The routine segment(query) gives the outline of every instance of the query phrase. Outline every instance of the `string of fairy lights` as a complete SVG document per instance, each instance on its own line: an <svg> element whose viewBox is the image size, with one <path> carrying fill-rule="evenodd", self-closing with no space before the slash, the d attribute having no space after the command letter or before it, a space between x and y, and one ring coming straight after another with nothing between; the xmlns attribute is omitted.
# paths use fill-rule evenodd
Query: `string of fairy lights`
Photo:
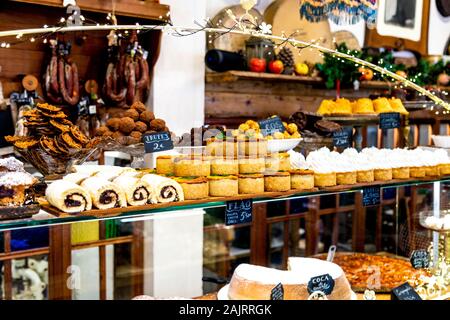
<svg viewBox="0 0 450 320"><path fill-rule="evenodd" d="M224 26L220 20L215 26L208 17L201 23L195 21L195 27L186 27L173 25L169 11L165 16L159 16L160 24L146 25L121 25L116 23L114 11L106 16L107 23L101 24L85 17L79 12L74 12L79 15L80 25L67 24L67 22L73 19L73 13L67 17L61 17L55 26L44 25L40 28L4 31L0 31L0 38L16 37L14 41L0 41L0 48L7 49L25 42L38 42L47 43L50 39L60 33L100 31L111 31L118 32L117 37L123 39L127 38L132 30L141 34L151 31L158 30L170 35L180 37L191 36L203 32L208 33L208 41L212 42L219 37L229 33L263 38L271 40L275 43L275 48L290 45L298 50L299 55L303 49L318 50L320 55L329 54L335 57L338 61L345 60L353 62L356 66L360 66L372 69L374 73L378 72L384 77L396 82L400 88L410 88L416 90L419 94L427 97L434 102L436 106L444 109L442 114L450 114L450 105L427 89L420 86L413 82L414 79L407 79L385 68L353 56L350 51L343 52L321 46L322 39L315 39L309 42L296 39L297 32L287 35L283 31L280 36L273 35L271 31L272 26L264 22L258 23L256 19L247 12L244 16L238 19L229 9L228 14L235 22L231 27Z"/></svg>

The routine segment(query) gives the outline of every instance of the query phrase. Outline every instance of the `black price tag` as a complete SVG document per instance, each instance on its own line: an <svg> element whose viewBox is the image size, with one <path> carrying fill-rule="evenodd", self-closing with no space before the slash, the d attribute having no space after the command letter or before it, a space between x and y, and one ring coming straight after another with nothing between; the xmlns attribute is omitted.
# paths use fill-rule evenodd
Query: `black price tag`
<svg viewBox="0 0 450 320"><path fill-rule="evenodd" d="M373 206L379 205L381 202L381 188L378 186L373 186L369 187L364 187L363 190L363 205L364 207Z"/></svg>
<svg viewBox="0 0 450 320"><path fill-rule="evenodd" d="M381 113L379 122L380 121L379 125L380 129L390 129L399 128L401 125L401 118L399 113Z"/></svg>
<svg viewBox="0 0 450 320"><path fill-rule="evenodd" d="M415 269L428 268L430 259L429 253L425 250L414 250L411 255L410 260L411 264Z"/></svg>
<svg viewBox="0 0 450 320"><path fill-rule="evenodd" d="M284 289L281 282L277 286L272 289L271 294L271 300L284 300Z"/></svg>
<svg viewBox="0 0 450 320"><path fill-rule="evenodd" d="M422 300L420 296L419 295L410 284L406 282L406 283L403 284L397 287L392 290L391 295L392 300Z"/></svg>
<svg viewBox="0 0 450 320"><path fill-rule="evenodd" d="M157 133L147 134L143 136L143 140L145 151L145 153L152 153L170 150L172 150L174 147L171 137L171 134L168 132L161 132Z"/></svg>
<svg viewBox="0 0 450 320"><path fill-rule="evenodd" d="M232 225L248 223L252 222L252 202L251 198L246 200L229 201L226 203L225 216L225 224L228 226Z"/></svg>
<svg viewBox="0 0 450 320"><path fill-rule="evenodd" d="M283 124L281 120L277 115L276 117L274 117L259 121L259 125L262 132L264 136L268 136L273 134L276 132L285 132L285 129Z"/></svg>
<svg viewBox="0 0 450 320"><path fill-rule="evenodd" d="M336 147L347 148L352 146L353 136L353 128L343 128L342 130L333 132L333 145Z"/></svg>
<svg viewBox="0 0 450 320"><path fill-rule="evenodd" d="M309 280L307 288L310 295L311 294L316 291L320 291L322 292L326 295L330 295L334 289L335 283L334 279L332 278L330 274L325 274L323 275L314 277Z"/></svg>

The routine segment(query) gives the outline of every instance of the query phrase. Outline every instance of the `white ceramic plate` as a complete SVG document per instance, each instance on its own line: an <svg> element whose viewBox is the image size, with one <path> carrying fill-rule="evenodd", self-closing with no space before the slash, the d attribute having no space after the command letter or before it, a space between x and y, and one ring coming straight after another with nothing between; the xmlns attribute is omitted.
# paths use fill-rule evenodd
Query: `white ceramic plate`
<svg viewBox="0 0 450 320"><path fill-rule="evenodd" d="M280 139L268 140L268 153L285 152L294 149L302 140L301 138L297 139Z"/></svg>
<svg viewBox="0 0 450 320"><path fill-rule="evenodd" d="M217 299L220 300L230 300L228 295L229 285L229 284L220 289L217 295ZM351 300L357 300L357 296L355 292L352 291L351 298Z"/></svg>
<svg viewBox="0 0 450 320"><path fill-rule="evenodd" d="M432 135L433 143L434 141L435 146L442 148L450 148L450 136L436 135Z"/></svg>

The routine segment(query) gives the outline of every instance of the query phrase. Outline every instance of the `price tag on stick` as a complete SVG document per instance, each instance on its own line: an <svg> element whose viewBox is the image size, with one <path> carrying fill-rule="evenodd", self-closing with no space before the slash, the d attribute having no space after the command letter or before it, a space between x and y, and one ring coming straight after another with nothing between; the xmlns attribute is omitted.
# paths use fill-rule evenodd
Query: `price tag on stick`
<svg viewBox="0 0 450 320"><path fill-rule="evenodd" d="M272 135L276 132L285 132L285 129L283 124L281 120L277 115L276 117L274 117L259 121L259 125L262 132L264 136Z"/></svg>
<svg viewBox="0 0 450 320"><path fill-rule="evenodd" d="M411 255L410 260L411 264L415 269L428 268L430 259L429 253L425 250L414 250Z"/></svg>
<svg viewBox="0 0 450 320"><path fill-rule="evenodd" d="M272 289L271 294L271 300L284 300L284 289L281 282L277 286Z"/></svg>
<svg viewBox="0 0 450 320"><path fill-rule="evenodd" d="M168 132L161 132L157 133L147 134L143 136L143 140L145 151L145 153L152 153L164 151L171 150L174 148L170 133Z"/></svg>
<svg viewBox="0 0 450 320"><path fill-rule="evenodd" d="M232 225L248 223L252 222L252 202L251 198L246 200L229 201L226 203L225 216L225 224L228 226Z"/></svg>

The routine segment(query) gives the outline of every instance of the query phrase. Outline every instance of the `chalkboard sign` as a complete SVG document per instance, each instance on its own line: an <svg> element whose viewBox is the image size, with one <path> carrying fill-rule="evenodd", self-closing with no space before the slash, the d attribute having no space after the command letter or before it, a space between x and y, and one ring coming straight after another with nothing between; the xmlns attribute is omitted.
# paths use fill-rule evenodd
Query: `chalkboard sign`
<svg viewBox="0 0 450 320"><path fill-rule="evenodd" d="M272 289L271 294L271 300L284 300L284 289L281 283L280 282L277 286Z"/></svg>
<svg viewBox="0 0 450 320"><path fill-rule="evenodd" d="M225 224L228 226L232 225L248 223L252 222L252 202L251 198L246 200L229 201L226 203L225 216Z"/></svg>
<svg viewBox="0 0 450 320"><path fill-rule="evenodd" d="M391 299L394 300L422 300L420 296L419 295L410 284L406 282L406 283L403 284L393 289L391 293Z"/></svg>
<svg viewBox="0 0 450 320"><path fill-rule="evenodd" d="M268 136L273 134L276 132L285 132L285 129L283 124L281 120L277 115L276 117L274 117L259 121L259 125L262 132L264 136Z"/></svg>
<svg viewBox="0 0 450 320"><path fill-rule="evenodd" d="M380 121L379 123L380 129L390 129L399 128L401 125L401 118L399 113L381 113L380 116Z"/></svg>
<svg viewBox="0 0 450 320"><path fill-rule="evenodd" d="M414 250L411 255L410 260L410 261L412 265L415 269L428 268L430 259L429 253L425 250Z"/></svg>
<svg viewBox="0 0 450 320"><path fill-rule="evenodd" d="M364 187L363 190L363 206L367 207L368 206L375 206L380 204L381 200L381 188L378 186L372 186L370 187Z"/></svg>
<svg viewBox="0 0 450 320"><path fill-rule="evenodd" d="M336 147L347 148L352 146L353 128L349 127L351 128L344 128L341 130L333 132L333 145Z"/></svg>
<svg viewBox="0 0 450 320"><path fill-rule="evenodd" d="M330 295L334 289L335 283L334 279L332 278L330 274L325 274L323 275L314 277L309 280L307 288L310 295L311 294L316 291L320 291L322 292L326 295Z"/></svg>
<svg viewBox="0 0 450 320"><path fill-rule="evenodd" d="M143 136L143 140L145 151L145 153L152 153L170 150L172 150L174 147L171 137L171 134L168 132L158 132L160 133L155 133L147 134Z"/></svg>

